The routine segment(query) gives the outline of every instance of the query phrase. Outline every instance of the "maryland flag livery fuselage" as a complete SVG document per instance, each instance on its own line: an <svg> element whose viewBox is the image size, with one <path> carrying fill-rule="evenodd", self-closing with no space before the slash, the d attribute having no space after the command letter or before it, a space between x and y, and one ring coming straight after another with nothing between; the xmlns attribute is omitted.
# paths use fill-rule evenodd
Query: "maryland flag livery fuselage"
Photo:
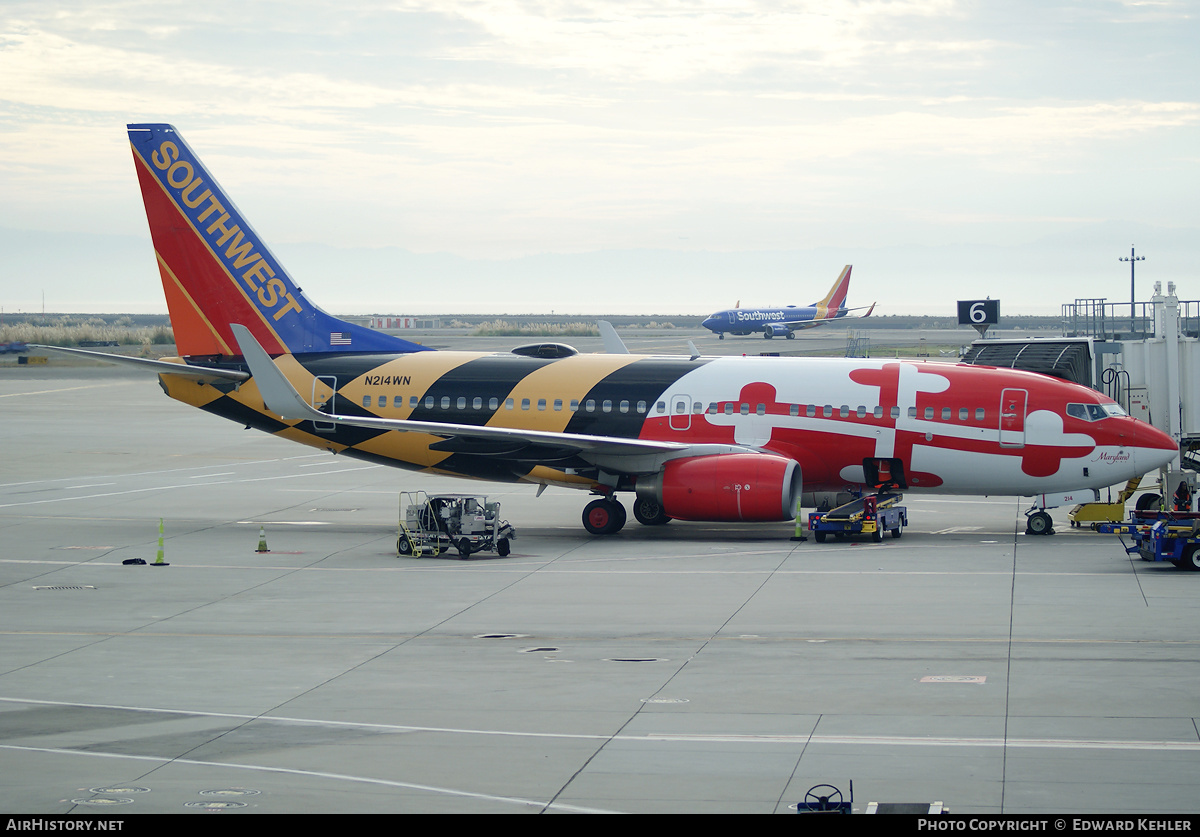
<svg viewBox="0 0 1200 837"><path fill-rule="evenodd" d="M501 353L441 352L337 319L316 307L299 288L173 127L163 124L129 125L129 135L180 358L151 363L168 395L217 415L300 443L373 462L469 478L574 487L599 495L584 509L584 526L596 535L617 532L626 520L618 493L633 492L635 517L648 525L670 520L783 520L795 516L802 493L888 487L949 493L1029 495L1112 485L1158 467L1173 458L1178 448L1168 436L1126 415L1115 403L1090 389L1030 373L950 364L838 359L660 357L581 353L553 343Z"/></svg>

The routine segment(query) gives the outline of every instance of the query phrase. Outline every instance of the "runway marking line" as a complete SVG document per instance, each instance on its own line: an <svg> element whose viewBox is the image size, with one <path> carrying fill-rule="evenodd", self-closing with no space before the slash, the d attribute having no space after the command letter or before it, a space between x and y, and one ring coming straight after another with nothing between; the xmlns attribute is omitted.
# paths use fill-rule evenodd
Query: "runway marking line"
<svg viewBox="0 0 1200 837"><path fill-rule="evenodd" d="M1006 738L999 736L964 737L958 736L902 736L787 734L695 734L651 733L639 735L582 734L417 726L328 720L236 713L225 713L132 706L0 697L0 702L31 705L116 710L154 714L264 722L392 732L420 732L471 735L574 740L606 740L637 743L707 743L820 744L854 746L866 744L880 746L985 747L1011 747L1029 749L1129 750L1200 752L1200 741L1078 739L1056 738ZM0 748L70 753L78 756L80 751L31 748L0 744Z"/></svg>

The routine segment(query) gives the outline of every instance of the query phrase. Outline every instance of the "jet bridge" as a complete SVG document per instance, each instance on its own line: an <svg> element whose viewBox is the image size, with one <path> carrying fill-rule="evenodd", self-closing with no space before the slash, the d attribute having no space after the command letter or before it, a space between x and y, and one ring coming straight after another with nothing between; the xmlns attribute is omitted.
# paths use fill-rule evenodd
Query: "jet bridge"
<svg viewBox="0 0 1200 837"><path fill-rule="evenodd" d="M975 340L962 359L963 363L1026 369L1087 385L1111 397L1132 415L1171 435L1180 444L1180 459L1161 479L1161 496L1169 496L1181 480L1195 481L1186 471L1200 471L1200 301L1180 301L1173 282L1168 282L1166 295L1157 282L1150 303L1141 303L1126 317L1129 303L1108 303L1102 299L1083 299L1062 307L1067 337L1020 340Z"/></svg>
<svg viewBox="0 0 1200 837"><path fill-rule="evenodd" d="M1103 300L1079 300L1063 309L1068 337L1021 340L976 339L961 362L1032 370L1086 385L1110 396L1134 416L1170 434L1180 443L1185 463L1200 471L1200 390L1200 301L1180 301L1173 282L1168 284L1165 296L1159 283L1155 284L1151 302L1138 304L1144 310L1132 319L1135 324L1123 333L1113 327L1131 320L1117 309L1129 309L1129 304L1107 303Z"/></svg>

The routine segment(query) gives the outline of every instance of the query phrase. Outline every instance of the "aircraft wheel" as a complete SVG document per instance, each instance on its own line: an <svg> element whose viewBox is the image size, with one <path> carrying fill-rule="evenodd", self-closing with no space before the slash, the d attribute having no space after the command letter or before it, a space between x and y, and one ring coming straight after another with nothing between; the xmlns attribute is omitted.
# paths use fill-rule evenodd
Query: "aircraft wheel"
<svg viewBox="0 0 1200 837"><path fill-rule="evenodd" d="M1052 520L1049 514L1044 511L1039 511L1029 516L1027 523L1027 534L1036 535L1049 535L1052 531Z"/></svg>
<svg viewBox="0 0 1200 837"><path fill-rule="evenodd" d="M721 340L725 339L725 334L722 332L718 334L718 339Z"/></svg>
<svg viewBox="0 0 1200 837"><path fill-rule="evenodd" d="M633 507L634 516L639 523L649 526L663 525L673 519L666 515L661 505L653 500L635 500Z"/></svg>
<svg viewBox="0 0 1200 837"><path fill-rule="evenodd" d="M510 553L510 541L506 538L501 538L496 543L496 548L497 554L501 557L507 557Z"/></svg>
<svg viewBox="0 0 1200 837"><path fill-rule="evenodd" d="M400 556L409 556L413 554L412 543L407 535L401 535L398 540L397 545L397 551Z"/></svg>
<svg viewBox="0 0 1200 837"><path fill-rule="evenodd" d="M604 535L613 534L620 530L626 521L625 509L618 501L606 498L601 498L588 503L583 512L583 523L586 530L590 533L596 535Z"/></svg>
<svg viewBox="0 0 1200 837"><path fill-rule="evenodd" d="M472 553L472 545L468 538L462 538L455 544L461 559L466 560Z"/></svg>
<svg viewBox="0 0 1200 837"><path fill-rule="evenodd" d="M795 339L795 333L791 331L789 331L786 336L787 337L785 338L790 340Z"/></svg>

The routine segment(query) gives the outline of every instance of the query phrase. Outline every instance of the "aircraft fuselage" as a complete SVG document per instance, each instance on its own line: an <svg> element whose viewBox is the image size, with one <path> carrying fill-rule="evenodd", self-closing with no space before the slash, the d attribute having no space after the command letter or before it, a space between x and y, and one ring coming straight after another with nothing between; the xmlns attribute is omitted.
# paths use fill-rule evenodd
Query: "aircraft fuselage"
<svg viewBox="0 0 1200 837"><path fill-rule="evenodd" d="M684 443L694 450L767 452L799 463L805 491L835 491L877 483L877 462L897 465L906 489L949 493L1029 495L1114 485L1156 466L1173 442L1158 431L1123 414L1112 401L1089 389L1032 373L930 362L805 358L703 358L591 355L544 359L497 353L427 352L395 355L288 355L277 361L297 391L323 411L337 414ZM446 438L432 426L429 434L280 419L265 408L253 382L204 384L168 374L161 377L169 395L219 415L308 445L396 466L492 480L517 480L604 490L633 488L638 469L625 460L619 475L606 479L603 459L550 445ZM663 467L662 455L644 468L647 475Z"/></svg>

